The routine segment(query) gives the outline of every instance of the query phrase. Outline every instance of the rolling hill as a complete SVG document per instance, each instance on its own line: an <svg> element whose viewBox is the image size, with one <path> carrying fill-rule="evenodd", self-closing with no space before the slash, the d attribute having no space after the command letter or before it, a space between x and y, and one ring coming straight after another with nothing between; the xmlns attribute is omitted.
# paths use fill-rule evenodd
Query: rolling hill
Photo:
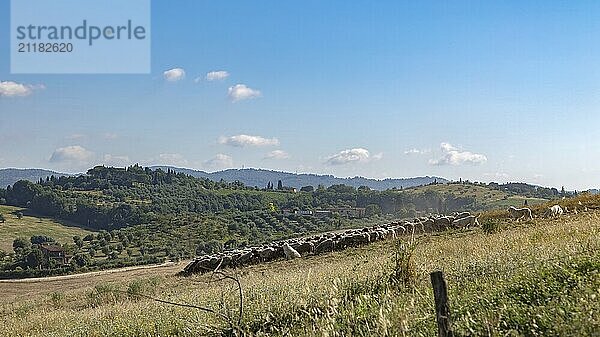
<svg viewBox="0 0 600 337"><path fill-rule="evenodd" d="M0 205L0 214L3 214L6 222L0 223L0 250L7 252L13 251L12 242L18 237L24 237L28 238L34 235L45 235L64 243L71 243L73 236L78 235L82 237L92 232L65 221L59 220L34 214L23 208L3 205ZM20 211L24 214L21 219L16 216Z"/></svg>
<svg viewBox="0 0 600 337"><path fill-rule="evenodd" d="M40 178L44 179L49 176L69 176L69 174L61 173L49 170L41 169L23 169L8 168L4 169L0 169L0 187L4 188L9 185L12 185L16 182L20 180L26 180L34 182L37 182Z"/></svg>
<svg viewBox="0 0 600 337"><path fill-rule="evenodd" d="M240 181L248 186L264 187L270 182L276 185L278 180L281 180L284 186L299 188L308 185L316 187L320 185L327 187L332 185L343 184L357 188L364 185L375 190L385 190L395 188L405 188L426 185L435 181L442 183L449 181L443 178L426 176L409 178L381 179L383 180L360 177L346 178L336 177L332 175L300 174L262 169L229 169L221 171L213 172L167 166L152 166L152 168L170 169L180 173L184 173L199 178L206 178L217 182L221 180L228 182ZM69 174L42 169L19 169L9 168L0 170L0 187L11 185L20 180L28 180L34 182L52 175L57 176L69 176Z"/></svg>
<svg viewBox="0 0 600 337"><path fill-rule="evenodd" d="M278 180L281 180L284 186L299 188L303 186L315 186L322 185L326 187L333 185L342 184L355 187L366 186L375 190L385 190L395 188L403 188L426 185L435 181L442 183L449 181L443 178L426 176L409 178L384 179L380 180L361 177L345 178L336 177L332 175L300 174L262 169L229 169L221 171L209 173L204 171L166 166L154 166L151 168L160 168L164 170L169 169L196 177L209 179L215 181L223 180L227 182L239 181L248 186L264 187L270 182L276 185Z"/></svg>

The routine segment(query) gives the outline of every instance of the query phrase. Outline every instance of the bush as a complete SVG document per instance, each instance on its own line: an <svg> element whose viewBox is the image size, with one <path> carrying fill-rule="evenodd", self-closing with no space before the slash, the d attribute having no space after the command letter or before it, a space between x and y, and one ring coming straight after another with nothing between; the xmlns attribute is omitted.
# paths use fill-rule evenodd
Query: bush
<svg viewBox="0 0 600 337"><path fill-rule="evenodd" d="M66 297L64 293L56 292L54 292L49 295L50 302L51 302L53 307L55 308L59 308L62 307Z"/></svg>
<svg viewBox="0 0 600 337"><path fill-rule="evenodd" d="M133 296L142 294L149 295L156 293L156 287L160 284L161 280L159 277L152 277L147 279L140 279L134 280L129 283L127 291L128 295Z"/></svg>
<svg viewBox="0 0 600 337"><path fill-rule="evenodd" d="M417 276L415 264L413 260L413 255L418 243L412 236L407 242L402 239L396 240L394 254L392 261L393 265L390 277L390 281L392 284L407 287L411 287L415 284Z"/></svg>
<svg viewBox="0 0 600 337"><path fill-rule="evenodd" d="M487 234L492 234L500 231L500 222L496 220L488 219L489 220L482 221L482 230Z"/></svg>
<svg viewBox="0 0 600 337"><path fill-rule="evenodd" d="M118 289L116 285L108 283L102 283L96 285L94 289L88 294L88 305L92 307L96 307L103 304L115 304L125 299L125 294Z"/></svg>
<svg viewBox="0 0 600 337"><path fill-rule="evenodd" d="M93 261L89 254L79 253L73 258L74 263L78 266L81 267L92 264Z"/></svg>
<svg viewBox="0 0 600 337"><path fill-rule="evenodd" d="M35 236L31 236L30 240L32 244L41 244L50 242L54 242L56 241L52 238L47 236L41 235L33 235Z"/></svg>

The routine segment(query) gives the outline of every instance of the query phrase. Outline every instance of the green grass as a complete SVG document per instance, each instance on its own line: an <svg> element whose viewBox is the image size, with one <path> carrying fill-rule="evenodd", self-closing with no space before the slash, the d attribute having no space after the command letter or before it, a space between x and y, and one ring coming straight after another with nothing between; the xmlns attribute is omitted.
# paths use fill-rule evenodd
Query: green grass
<svg viewBox="0 0 600 337"><path fill-rule="evenodd" d="M113 275L111 281L80 280L80 285L65 292L63 283L47 282L44 292L36 285L0 283L0 294L4 287L23 287L23 292L36 286L36 293L25 300L5 299L0 306L0 335L21 336L72 335L107 336L178 336L223 335L238 329L250 335L337 336L434 336L436 328L429 272L442 269L448 281L451 315L457 335L525 336L560 335L594 336L600 334L600 213L587 212L554 220L541 219L519 224L504 219L492 235L480 229L464 232L458 231L420 237L417 246L407 254L406 264L412 272L405 282L395 282L394 255L399 250L393 241L381 242L366 247L291 261L282 261L241 269L233 274L240 279L244 293L244 314L240 327L236 319L238 299L234 283L226 281L215 282L208 274L183 278L172 275L154 275L152 270L132 276ZM194 309L173 306L138 297L137 292L175 302L210 307L232 318L228 319Z"/></svg>
<svg viewBox="0 0 600 337"><path fill-rule="evenodd" d="M6 252L12 251L12 243L14 239L20 236L29 238L34 235L43 235L51 237L62 243L73 243L72 237L75 235L84 236L92 232L62 221L59 221L45 217L38 217L28 213L27 210L17 207L0 205L0 211L4 216L6 220L4 223L0 223L0 249ZM16 214L21 211L24 215L22 219L18 219Z"/></svg>

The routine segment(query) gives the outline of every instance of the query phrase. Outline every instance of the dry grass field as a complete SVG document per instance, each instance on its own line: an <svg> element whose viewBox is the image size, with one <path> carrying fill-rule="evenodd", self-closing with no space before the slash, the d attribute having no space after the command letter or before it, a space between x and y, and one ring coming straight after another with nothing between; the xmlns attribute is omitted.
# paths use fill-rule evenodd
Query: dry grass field
<svg viewBox="0 0 600 337"><path fill-rule="evenodd" d="M600 328L600 212L589 211L556 219L538 219L524 224L505 220L490 230L477 229L421 236L412 244L406 240L381 242L364 247L326 255L265 264L226 272L240 281L243 292L243 314L239 316L239 299L236 283L230 280L219 280L218 275L176 276L182 265L47 282L0 283L0 336L178 336L221 335L358 336L433 336L436 330L429 272L442 269L448 281L451 311L455 331L459 335L520 336L598 336ZM161 303L140 295L173 302L210 308L213 312Z"/></svg>
<svg viewBox="0 0 600 337"><path fill-rule="evenodd" d="M10 206L0 205L0 211L4 216L6 221L0 224L0 250L7 252L13 251L12 244L15 238L22 236L28 238L34 235L43 235L51 237L62 243L73 243L72 237L76 235L83 237L91 232L64 221L59 222L55 219L44 217L40 217L28 214L26 210L22 208ZM20 220L16 214L21 211L24 215Z"/></svg>
<svg viewBox="0 0 600 337"><path fill-rule="evenodd" d="M547 202L547 199L520 196L511 194L504 191L492 189L484 186L469 184L438 184L436 185L429 185L416 187L405 190L411 193L423 193L429 191L434 191L443 194L449 194L458 197L463 197L474 198L477 202L480 209L503 209L512 206L521 207L526 201L530 205L535 205Z"/></svg>

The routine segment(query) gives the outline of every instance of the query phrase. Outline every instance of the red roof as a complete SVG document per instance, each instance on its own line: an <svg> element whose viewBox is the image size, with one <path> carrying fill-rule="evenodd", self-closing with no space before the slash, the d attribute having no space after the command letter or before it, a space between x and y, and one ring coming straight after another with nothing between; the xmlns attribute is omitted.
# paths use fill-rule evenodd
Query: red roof
<svg viewBox="0 0 600 337"><path fill-rule="evenodd" d="M42 245L41 248L42 249L46 250L50 252L63 252L64 250L62 247L54 245Z"/></svg>

